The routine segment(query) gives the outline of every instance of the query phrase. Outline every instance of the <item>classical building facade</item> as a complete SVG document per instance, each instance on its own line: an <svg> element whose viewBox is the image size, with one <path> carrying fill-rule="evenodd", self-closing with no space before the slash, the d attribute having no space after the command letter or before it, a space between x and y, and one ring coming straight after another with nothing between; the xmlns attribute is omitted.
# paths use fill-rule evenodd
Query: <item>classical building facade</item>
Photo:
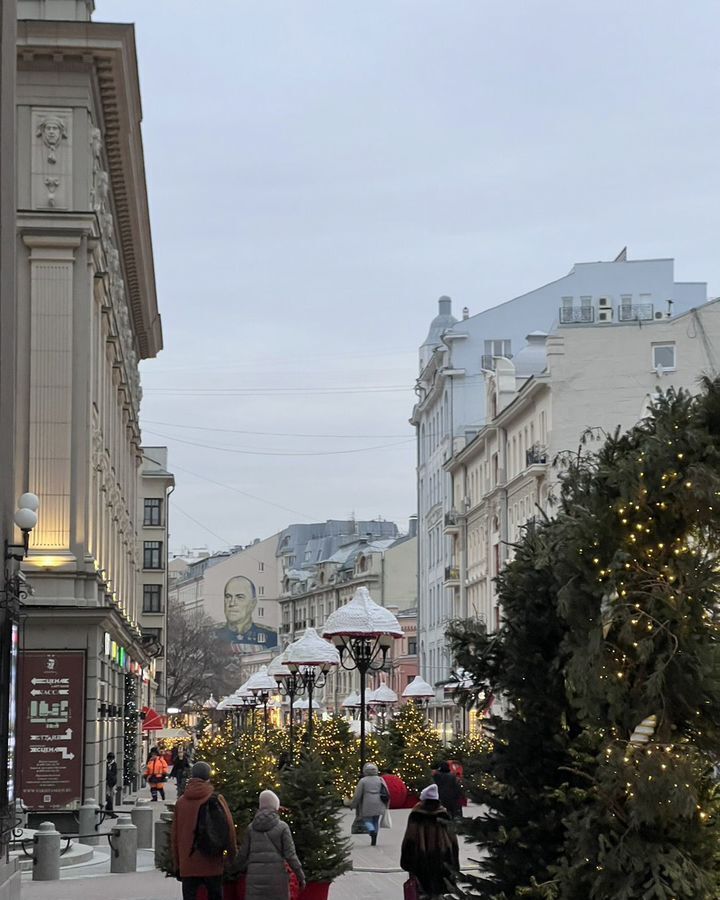
<svg viewBox="0 0 720 900"><path fill-rule="evenodd" d="M92 0L19 0L17 46L17 272L16 384L22 386L16 425L15 491L32 490L40 497L41 511L24 568L33 593L26 603L21 655L19 720L22 746L19 795L43 816L76 806L87 797L104 800L105 755L115 751L126 787L134 783L140 762L138 708L153 701L152 660L141 631L142 601L138 591L138 472L143 462L138 418L141 396L138 361L154 357L162 349L162 331L157 305L141 134L141 106L133 26L91 22ZM67 729L55 755L36 753L50 724Z"/></svg>
<svg viewBox="0 0 720 900"><path fill-rule="evenodd" d="M674 262L670 259L629 261L624 251L612 262L578 263L562 278L470 317L466 308L460 321L453 317L449 297L440 298L439 311L420 350L420 373L416 385L417 400L411 419L417 434L418 560L418 631L420 674L437 689L433 710L439 724L452 714L452 704L446 697L444 686L451 672L451 657L444 637L448 620L469 613L469 607L459 603L458 568L453 562L451 536L446 531L454 516L450 478L444 464L488 422L484 372L494 370L497 358L512 358L525 343L529 331L549 332L559 323L618 323L660 321L670 310L676 314L705 303L707 290L704 283L682 283L674 280Z"/></svg>
<svg viewBox="0 0 720 900"><path fill-rule="evenodd" d="M150 673L157 687L154 708L164 714L166 707L166 669L168 626L167 598L168 594L168 540L169 500L174 487L174 476L168 471L168 452L166 447L142 447L142 464L139 471L140 486L138 493L138 592L141 604L140 611L140 625L146 648L153 658Z"/></svg>
<svg viewBox="0 0 720 900"><path fill-rule="evenodd" d="M716 299L675 317L631 322L561 325L550 335L531 335L529 345L512 360L498 358L494 371L485 374L488 409L494 410L484 428L445 464L451 478L453 505L445 531L451 542L451 563L457 574L450 584L453 605L486 622L493 631L502 619L494 579L512 554L512 544L520 538L523 528L537 513L553 513L552 501L558 471L551 463L565 452L576 453L584 434L590 451L618 427L628 429L645 415L656 392L671 386L695 391L701 375L717 376L720 361L720 301Z"/></svg>

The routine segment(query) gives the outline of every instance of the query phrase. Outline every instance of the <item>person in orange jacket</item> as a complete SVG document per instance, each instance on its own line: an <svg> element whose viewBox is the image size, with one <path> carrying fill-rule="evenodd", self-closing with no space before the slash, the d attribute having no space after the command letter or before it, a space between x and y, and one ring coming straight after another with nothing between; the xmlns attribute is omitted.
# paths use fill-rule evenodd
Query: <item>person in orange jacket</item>
<svg viewBox="0 0 720 900"><path fill-rule="evenodd" d="M164 785L167 778L168 770L168 764L159 754L157 750L153 747L144 773L147 781L150 787L152 801L158 801L158 792L162 800L165 800L165 796Z"/></svg>

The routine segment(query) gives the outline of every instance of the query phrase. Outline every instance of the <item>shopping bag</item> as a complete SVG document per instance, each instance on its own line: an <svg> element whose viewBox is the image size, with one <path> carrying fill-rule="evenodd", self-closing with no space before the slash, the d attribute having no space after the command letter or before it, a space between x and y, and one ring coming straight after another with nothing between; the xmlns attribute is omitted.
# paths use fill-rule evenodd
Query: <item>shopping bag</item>
<svg viewBox="0 0 720 900"><path fill-rule="evenodd" d="M351 826L351 834L368 834L369 832L366 819L361 816L358 811Z"/></svg>
<svg viewBox="0 0 720 900"><path fill-rule="evenodd" d="M381 818L380 827L389 829L392 828L392 822L389 810L387 807Z"/></svg>
<svg viewBox="0 0 720 900"><path fill-rule="evenodd" d="M414 876L410 876L405 882L403 886L404 896L404 900L419 900L419 893L417 880Z"/></svg>

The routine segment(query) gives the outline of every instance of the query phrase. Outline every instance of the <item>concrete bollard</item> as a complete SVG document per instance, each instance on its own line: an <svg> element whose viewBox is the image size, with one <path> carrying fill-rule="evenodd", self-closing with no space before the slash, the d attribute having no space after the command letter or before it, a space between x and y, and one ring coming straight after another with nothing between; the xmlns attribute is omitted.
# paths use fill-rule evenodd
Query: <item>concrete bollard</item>
<svg viewBox="0 0 720 900"><path fill-rule="evenodd" d="M44 822L39 825L33 839L33 866L32 881L54 881L60 879L60 855L61 835L56 831L53 822Z"/></svg>
<svg viewBox="0 0 720 900"><path fill-rule="evenodd" d="M135 872L137 868L137 827L132 823L129 815L119 815L117 822L111 830L111 873L126 873Z"/></svg>
<svg viewBox="0 0 720 900"><path fill-rule="evenodd" d="M135 807L131 812L131 819L137 830L137 847L145 849L153 848L153 811L149 800L139 799Z"/></svg>
<svg viewBox="0 0 720 900"><path fill-rule="evenodd" d="M100 838L96 830L98 820L99 806L93 798L87 798L80 807L78 817L79 842L88 845L96 845L100 843Z"/></svg>
<svg viewBox="0 0 720 900"><path fill-rule="evenodd" d="M154 856L154 861L155 867L161 869L168 864L171 850L170 842L173 814L162 813L159 820L155 822L154 829L154 834L155 838L154 845L155 849Z"/></svg>

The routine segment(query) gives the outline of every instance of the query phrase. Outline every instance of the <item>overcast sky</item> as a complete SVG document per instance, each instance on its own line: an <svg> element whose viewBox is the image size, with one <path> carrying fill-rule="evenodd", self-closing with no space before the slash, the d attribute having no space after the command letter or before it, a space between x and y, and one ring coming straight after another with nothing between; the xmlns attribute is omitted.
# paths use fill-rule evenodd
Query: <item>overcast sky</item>
<svg viewBox="0 0 720 900"><path fill-rule="evenodd" d="M143 364L143 433L145 444L168 444L177 481L170 545L222 547L267 536L291 522L380 515L404 525L415 508L414 443L409 424L418 352L441 293L451 294L456 314L466 305L474 313L561 276L577 261L613 258L625 244L631 258L675 256L677 280L708 280L710 295L720 294L720 220L718 6L716 0L633 2L433 0L97 0L96 20L135 21L144 112L143 129L158 291L166 346L160 357Z"/></svg>

